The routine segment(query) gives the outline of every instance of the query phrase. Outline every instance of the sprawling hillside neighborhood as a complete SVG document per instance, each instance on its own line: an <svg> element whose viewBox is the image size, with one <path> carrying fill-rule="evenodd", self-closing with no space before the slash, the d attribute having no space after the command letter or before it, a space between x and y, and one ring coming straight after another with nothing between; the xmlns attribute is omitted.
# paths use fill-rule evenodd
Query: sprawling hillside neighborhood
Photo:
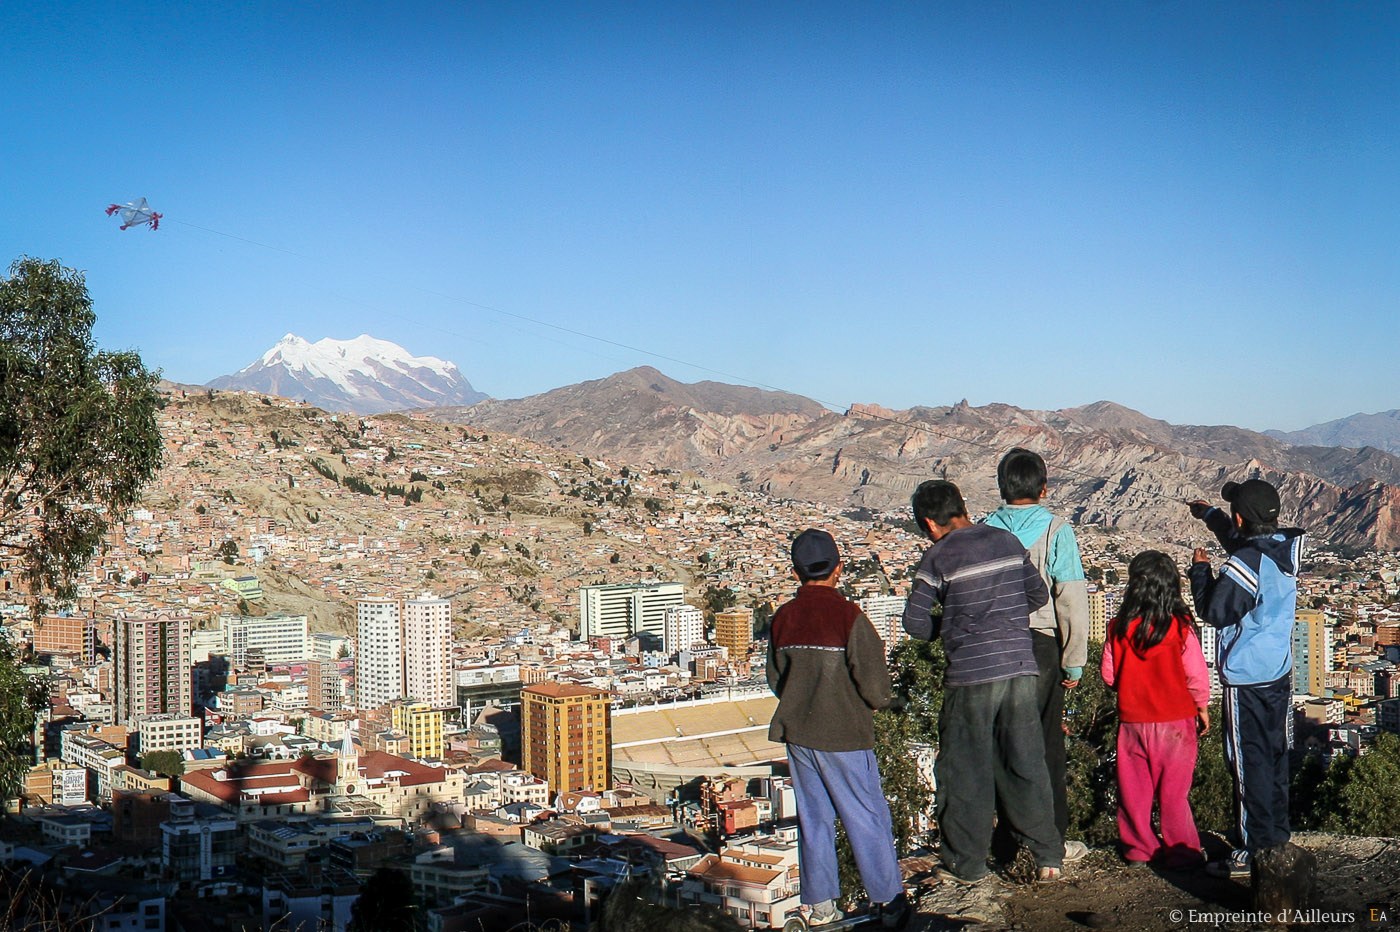
<svg viewBox="0 0 1400 932"><path fill-rule="evenodd" d="M775 701L762 679L767 617L791 593L788 542L803 527L827 527L843 547L847 585L891 648L903 637L898 620L922 543L900 514L854 513L737 490L698 473L591 459L542 445L413 416L333 414L279 397L174 388L161 414L167 465L128 520L114 528L71 603L50 605L37 619L13 565L0 578L5 637L21 648L49 697L23 793L0 826L0 855L84 878L110 929L178 917L182 928L343 927L368 878L386 864L406 872L433 929L502 928L524 916L587 919L603 891L640 871L660 881L672 902L714 902L752 928L779 923L798 900L793 793L779 746L766 737ZM1400 732L1400 558L1384 552L1346 559L1324 551L1311 556L1302 584L1295 644L1295 711L1301 745L1327 755L1364 753L1379 728ZM1198 540L1156 541L1081 526L1097 640L1114 609L1128 557L1151 544L1183 559ZM932 749L919 767L932 782Z"/></svg>

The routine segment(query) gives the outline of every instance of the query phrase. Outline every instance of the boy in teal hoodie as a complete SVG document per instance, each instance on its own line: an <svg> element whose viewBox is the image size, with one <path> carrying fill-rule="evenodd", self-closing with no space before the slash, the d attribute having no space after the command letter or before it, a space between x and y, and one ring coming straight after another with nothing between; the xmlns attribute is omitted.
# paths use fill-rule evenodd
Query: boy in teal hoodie
<svg viewBox="0 0 1400 932"><path fill-rule="evenodd" d="M1087 587L1078 544L1072 526L1039 504L1047 489L1046 463L1037 453L1017 447L1004 456L998 466L998 489L1006 504L985 519L985 523L1008 530L1019 539L1050 590L1051 600L1031 616L1032 639L1038 670L1037 690L1053 800L1055 824L1063 836L1068 828L1066 773L1066 748L1063 727L1064 691L1078 686L1087 657L1089 618ZM1015 843L999 826L993 849L1003 856L1014 853ZM1066 840L1065 861L1074 861L1088 852L1083 842Z"/></svg>

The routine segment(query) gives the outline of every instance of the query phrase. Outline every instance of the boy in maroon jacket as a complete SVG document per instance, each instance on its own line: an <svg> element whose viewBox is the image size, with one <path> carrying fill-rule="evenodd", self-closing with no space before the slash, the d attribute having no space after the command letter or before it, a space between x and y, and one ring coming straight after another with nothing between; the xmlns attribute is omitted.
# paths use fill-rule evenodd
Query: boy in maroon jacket
<svg viewBox="0 0 1400 932"><path fill-rule="evenodd" d="M780 700L768 733L770 740L786 743L798 811L802 902L812 907L808 925L822 925L842 918L834 903L840 892L835 851L834 819L839 815L851 842L863 882L885 928L898 929L907 924L913 909L905 896L893 841L890 816L874 755L873 710L889 705L891 687L884 646L867 617L835 589L841 573L840 554L830 533L810 528L796 537L792 545L793 574L801 584L795 598L779 608L772 622L767 663L767 683Z"/></svg>

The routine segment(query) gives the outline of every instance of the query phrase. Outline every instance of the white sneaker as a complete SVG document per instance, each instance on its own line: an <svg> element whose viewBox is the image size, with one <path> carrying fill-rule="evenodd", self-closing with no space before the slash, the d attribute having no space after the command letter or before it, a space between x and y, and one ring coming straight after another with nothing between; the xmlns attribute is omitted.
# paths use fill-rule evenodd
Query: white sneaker
<svg viewBox="0 0 1400 932"><path fill-rule="evenodd" d="M836 908L834 901L828 900L813 906L806 919L808 927L817 927L837 922L843 918L842 912Z"/></svg>
<svg viewBox="0 0 1400 932"><path fill-rule="evenodd" d="M1086 844L1077 840L1067 840L1064 844L1064 852L1063 859L1065 863L1076 861L1088 855L1089 849Z"/></svg>
<svg viewBox="0 0 1400 932"><path fill-rule="evenodd" d="M1222 878L1247 878L1251 877L1252 858L1251 853L1244 849L1235 849L1227 859L1207 864L1205 870L1211 876Z"/></svg>

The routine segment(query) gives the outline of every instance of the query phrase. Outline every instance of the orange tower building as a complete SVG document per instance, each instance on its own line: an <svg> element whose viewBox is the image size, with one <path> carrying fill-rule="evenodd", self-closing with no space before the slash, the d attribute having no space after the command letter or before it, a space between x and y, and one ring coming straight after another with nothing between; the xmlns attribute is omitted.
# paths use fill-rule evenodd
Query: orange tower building
<svg viewBox="0 0 1400 932"><path fill-rule="evenodd" d="M729 662L736 666L743 664L747 661L752 642L753 616L751 610L737 608L716 613L713 640L716 645L727 649Z"/></svg>
<svg viewBox="0 0 1400 932"><path fill-rule="evenodd" d="M545 682L522 689L521 724L522 769L545 781L553 794L582 791L600 792L611 788L611 748L610 695L604 691L571 683Z"/></svg>

